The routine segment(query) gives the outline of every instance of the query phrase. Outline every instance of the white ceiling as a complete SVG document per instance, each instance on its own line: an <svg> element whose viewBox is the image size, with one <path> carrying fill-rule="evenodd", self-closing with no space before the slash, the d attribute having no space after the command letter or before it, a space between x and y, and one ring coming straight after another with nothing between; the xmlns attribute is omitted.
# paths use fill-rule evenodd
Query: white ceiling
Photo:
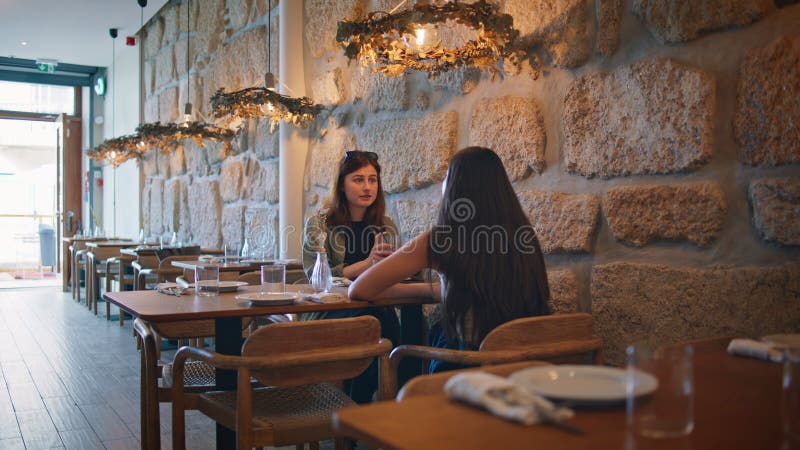
<svg viewBox="0 0 800 450"><path fill-rule="evenodd" d="M118 51L125 46L125 37L134 35L140 27L141 8L136 0L0 0L0 57L13 57L27 59L54 59L61 63L108 67L112 65L112 45ZM143 12L145 24L168 0L148 0ZM109 28L119 28L119 34L115 42L110 38Z"/></svg>

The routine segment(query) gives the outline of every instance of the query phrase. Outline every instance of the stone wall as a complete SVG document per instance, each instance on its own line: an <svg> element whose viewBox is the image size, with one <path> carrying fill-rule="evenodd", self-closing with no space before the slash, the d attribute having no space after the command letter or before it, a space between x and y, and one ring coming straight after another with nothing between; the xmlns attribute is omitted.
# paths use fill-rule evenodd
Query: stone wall
<svg viewBox="0 0 800 450"><path fill-rule="evenodd" d="M649 337L668 342L724 333L756 337L771 332L800 332L800 129L800 4L767 0L497 0L502 10L513 15L522 38L544 66L537 72L524 63L521 71L494 78L474 70L456 70L431 80L419 72L389 79L349 62L335 42L336 21L392 8L398 3L386 0L304 0L307 92L330 107L330 116L313 127L305 182L307 215L319 208L337 161L346 150L358 147L380 154L389 209L406 240L435 221L441 183L451 154L468 145L486 145L497 150L543 245L556 311L593 311L611 364L620 364L627 343ZM153 233L167 232L171 226L208 247L245 236L269 251L277 249L277 140L264 122L250 120L230 155L209 144L204 149L192 144L144 162L143 218ZM206 114L209 96L219 87L232 90L259 84L266 60L266 24L272 20L272 69L277 74L277 0L269 13L264 0L194 0L190 52L193 61L188 93L195 108ZM146 121L175 120L186 97L185 39L178 14L186 2L173 0L147 26L144 67Z"/></svg>

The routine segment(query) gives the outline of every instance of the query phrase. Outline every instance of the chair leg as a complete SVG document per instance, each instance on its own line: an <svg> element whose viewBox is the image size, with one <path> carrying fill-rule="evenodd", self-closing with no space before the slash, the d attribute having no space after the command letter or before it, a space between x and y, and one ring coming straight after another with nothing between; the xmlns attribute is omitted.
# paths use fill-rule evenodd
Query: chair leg
<svg viewBox="0 0 800 450"><path fill-rule="evenodd" d="M335 446L335 450L352 450L354 441L351 440L346 438L335 438L334 444Z"/></svg>
<svg viewBox="0 0 800 450"><path fill-rule="evenodd" d="M305 450L305 444L296 444L296 450Z"/></svg>
<svg viewBox="0 0 800 450"><path fill-rule="evenodd" d="M316 441L311 441L313 442L309 442L309 450L319 450L319 443Z"/></svg>

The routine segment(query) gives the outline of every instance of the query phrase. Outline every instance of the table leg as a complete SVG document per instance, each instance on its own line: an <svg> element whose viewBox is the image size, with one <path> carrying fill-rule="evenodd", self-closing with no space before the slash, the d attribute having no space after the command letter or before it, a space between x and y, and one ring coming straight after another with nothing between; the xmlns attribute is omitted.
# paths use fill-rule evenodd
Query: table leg
<svg viewBox="0 0 800 450"><path fill-rule="evenodd" d="M221 318L215 319L216 352L224 354L235 355L240 355L243 342L241 325L243 320L239 317ZM216 428L216 449L231 449L236 447L236 436L235 431L233 431L217 423ZM236 371L230 370L216 369L216 385L219 390L236 390L237 386L237 375Z"/></svg>
<svg viewBox="0 0 800 450"><path fill-rule="evenodd" d="M400 306L400 315L401 331L400 336L401 344L419 345L423 344L423 322L422 305L417 304L415 305L404 305ZM403 358L400 362L398 369L398 388L403 386L405 382L414 377L423 374L423 362L415 358Z"/></svg>

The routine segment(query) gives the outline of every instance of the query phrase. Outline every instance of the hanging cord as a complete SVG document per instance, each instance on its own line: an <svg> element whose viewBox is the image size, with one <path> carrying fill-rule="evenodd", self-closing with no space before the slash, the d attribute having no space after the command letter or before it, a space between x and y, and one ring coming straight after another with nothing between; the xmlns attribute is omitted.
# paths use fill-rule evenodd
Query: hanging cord
<svg viewBox="0 0 800 450"><path fill-rule="evenodd" d="M190 91L189 93L190 85L190 79L189 75L190 69L190 11L190 0L187 0L186 8L187 10L187 42L186 57L187 79L187 103L190 103Z"/></svg>

